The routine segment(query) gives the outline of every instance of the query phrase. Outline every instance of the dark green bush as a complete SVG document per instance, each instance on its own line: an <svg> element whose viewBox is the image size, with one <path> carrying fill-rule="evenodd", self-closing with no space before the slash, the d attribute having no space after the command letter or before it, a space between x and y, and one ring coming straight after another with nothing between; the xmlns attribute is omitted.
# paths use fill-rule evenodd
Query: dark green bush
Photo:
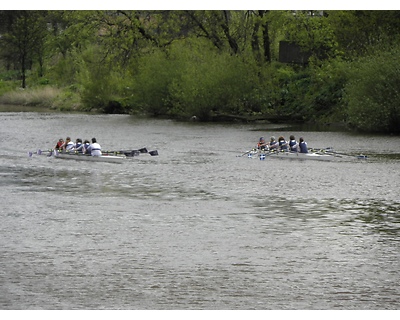
<svg viewBox="0 0 400 320"><path fill-rule="evenodd" d="M349 124L359 130L373 132L385 132L400 133L400 127L400 45L387 51L380 51L369 56L361 59L356 63L349 66L350 80L346 86L346 100L348 104L347 114Z"/></svg>

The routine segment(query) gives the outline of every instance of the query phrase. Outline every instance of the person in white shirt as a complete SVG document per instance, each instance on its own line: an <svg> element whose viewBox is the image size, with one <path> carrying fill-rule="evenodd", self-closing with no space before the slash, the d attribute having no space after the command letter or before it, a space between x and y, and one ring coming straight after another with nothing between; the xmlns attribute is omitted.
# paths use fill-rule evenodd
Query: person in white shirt
<svg viewBox="0 0 400 320"><path fill-rule="evenodd" d="M70 151L74 149L74 143L72 142L70 137L67 137L65 142L63 146L62 147L63 150L66 151Z"/></svg>
<svg viewBox="0 0 400 320"><path fill-rule="evenodd" d="M92 138L92 142L86 150L85 154L86 153L91 154L93 156L100 156L102 155L101 148L100 144L98 144L96 138Z"/></svg>

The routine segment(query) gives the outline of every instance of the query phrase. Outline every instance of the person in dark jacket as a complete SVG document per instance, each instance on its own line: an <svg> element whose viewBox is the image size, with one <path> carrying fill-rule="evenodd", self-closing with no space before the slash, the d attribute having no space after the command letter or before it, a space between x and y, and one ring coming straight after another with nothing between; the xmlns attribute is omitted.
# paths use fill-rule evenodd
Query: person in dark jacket
<svg viewBox="0 0 400 320"><path fill-rule="evenodd" d="M308 153L307 143L304 141L303 137L300 137L299 141L299 145L300 153Z"/></svg>

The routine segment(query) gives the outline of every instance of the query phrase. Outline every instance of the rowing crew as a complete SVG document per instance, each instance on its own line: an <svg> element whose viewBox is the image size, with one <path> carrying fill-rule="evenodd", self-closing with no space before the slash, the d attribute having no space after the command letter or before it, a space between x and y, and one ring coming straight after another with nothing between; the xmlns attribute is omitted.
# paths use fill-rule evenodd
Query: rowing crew
<svg viewBox="0 0 400 320"><path fill-rule="evenodd" d="M65 141L63 139L59 139L59 140L54 148L54 149L59 150L61 150L67 152L73 152L85 154L89 154L93 156L102 156L101 147L99 143L98 144L96 138L91 139L92 143L89 142L89 140L84 140L86 141L82 142L82 139L77 138L75 143L73 143L70 138L71 137L67 137Z"/></svg>
<svg viewBox="0 0 400 320"><path fill-rule="evenodd" d="M291 135L289 141L286 141L284 137L280 136L277 142L274 136L271 137L268 144L262 136L257 145L257 149L267 151L282 151L286 152L290 151L291 152L308 153L307 144L301 136L298 143L293 135Z"/></svg>

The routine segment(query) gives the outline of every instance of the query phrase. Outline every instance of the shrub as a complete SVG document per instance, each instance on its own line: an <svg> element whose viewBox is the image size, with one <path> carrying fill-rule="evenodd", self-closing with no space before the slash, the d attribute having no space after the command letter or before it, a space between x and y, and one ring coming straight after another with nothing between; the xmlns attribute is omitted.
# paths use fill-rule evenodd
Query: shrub
<svg viewBox="0 0 400 320"><path fill-rule="evenodd" d="M118 93L119 84L121 81L118 73L118 69L113 69L111 61L107 60L104 55L98 47L94 46L92 47L88 47L82 54L80 59L77 63L79 64L79 73L77 77L81 87L80 91L81 99L84 110L89 111L93 109L105 110L111 101L116 101L115 97Z"/></svg>
<svg viewBox="0 0 400 320"><path fill-rule="evenodd" d="M143 111L155 115L163 115L167 114L169 105L168 98L168 89L169 87L176 77L176 74L180 72L180 65L178 61L168 59L165 52L157 49L139 59L138 66L139 64L138 70L134 75L130 86L131 92L130 104L134 111Z"/></svg>
<svg viewBox="0 0 400 320"><path fill-rule="evenodd" d="M203 120L209 120L214 112L239 114L249 111L249 105L248 101L253 98L252 93L258 86L257 73L251 66L247 64L239 57L226 53L222 53L210 48L204 49L204 45L200 40L197 42L189 42L180 47L175 47L170 56L177 62L180 62L179 74L176 74L168 89L170 106L169 114L176 116L190 117L194 115Z"/></svg>
<svg viewBox="0 0 400 320"><path fill-rule="evenodd" d="M350 80L346 87L346 100L348 103L347 115L349 124L362 131L400 133L400 69L399 65L400 59L400 45L387 51L380 51L369 56L361 59L350 68Z"/></svg>

